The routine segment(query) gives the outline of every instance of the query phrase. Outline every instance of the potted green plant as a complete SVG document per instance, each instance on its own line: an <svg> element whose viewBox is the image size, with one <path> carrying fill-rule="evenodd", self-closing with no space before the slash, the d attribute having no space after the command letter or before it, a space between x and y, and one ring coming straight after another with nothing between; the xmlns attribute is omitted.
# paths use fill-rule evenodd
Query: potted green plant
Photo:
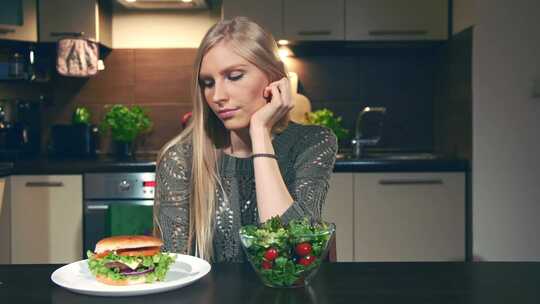
<svg viewBox="0 0 540 304"><path fill-rule="evenodd" d="M123 105L113 105L105 115L105 116L100 124L100 131L104 133L110 130L112 138L114 142L117 156L121 158L132 157L134 152L133 144L135 140L140 134L150 132L153 123L143 108L139 106L133 106L129 108Z"/></svg>
<svg viewBox="0 0 540 304"><path fill-rule="evenodd" d="M341 122L342 118L338 116L335 116L331 110L325 108L316 111L307 113L307 120L309 124L320 125L328 128L332 130L340 142L347 139L349 134L348 130L341 126Z"/></svg>

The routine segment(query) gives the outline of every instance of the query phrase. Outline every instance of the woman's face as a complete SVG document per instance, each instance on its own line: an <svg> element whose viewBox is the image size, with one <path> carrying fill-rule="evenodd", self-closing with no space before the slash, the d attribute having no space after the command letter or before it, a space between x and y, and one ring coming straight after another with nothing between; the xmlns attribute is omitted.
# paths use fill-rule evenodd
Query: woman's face
<svg viewBox="0 0 540 304"><path fill-rule="evenodd" d="M210 108L223 123L228 130L236 130L249 127L250 119L255 112L267 103L266 99L263 96L263 90L269 84L269 80L261 70L235 53L226 43L220 42L208 51L204 57L201 64L199 80L206 101Z"/></svg>

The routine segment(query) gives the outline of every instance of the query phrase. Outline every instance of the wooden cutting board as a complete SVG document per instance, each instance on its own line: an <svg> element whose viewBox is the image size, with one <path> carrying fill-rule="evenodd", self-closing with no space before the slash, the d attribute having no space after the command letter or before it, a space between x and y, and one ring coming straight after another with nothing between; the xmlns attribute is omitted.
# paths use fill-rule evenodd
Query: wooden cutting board
<svg viewBox="0 0 540 304"><path fill-rule="evenodd" d="M293 99L294 107L290 112L290 117L292 121L301 124L307 124L307 113L311 112L311 103L309 99L305 96L301 94L293 94Z"/></svg>

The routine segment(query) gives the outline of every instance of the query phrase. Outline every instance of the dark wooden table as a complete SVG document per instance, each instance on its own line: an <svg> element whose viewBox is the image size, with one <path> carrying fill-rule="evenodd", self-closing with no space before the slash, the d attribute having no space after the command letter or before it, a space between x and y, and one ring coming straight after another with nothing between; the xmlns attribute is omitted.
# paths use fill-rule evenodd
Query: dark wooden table
<svg viewBox="0 0 540 304"><path fill-rule="evenodd" d="M55 285L50 279L51 273L62 265L0 265L0 303L152 303L333 303L360 304L377 303L503 303L507 304L522 303L540 303L540 263L503 263L484 262L480 263L324 263L311 286L299 289L274 289L263 286L247 264L215 264L208 275L191 285L165 293L144 296L116 298L86 296L73 293Z"/></svg>

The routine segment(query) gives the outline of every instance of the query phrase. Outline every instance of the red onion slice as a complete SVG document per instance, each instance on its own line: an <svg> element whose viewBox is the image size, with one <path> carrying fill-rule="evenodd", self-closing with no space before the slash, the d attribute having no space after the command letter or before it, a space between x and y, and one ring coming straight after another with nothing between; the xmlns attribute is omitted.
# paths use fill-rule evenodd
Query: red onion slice
<svg viewBox="0 0 540 304"><path fill-rule="evenodd" d="M139 275L149 273L154 271L156 269L152 268L147 268L149 269L145 269L137 271L131 271L129 270L125 271L121 271L121 274L124 275L128 276Z"/></svg>

